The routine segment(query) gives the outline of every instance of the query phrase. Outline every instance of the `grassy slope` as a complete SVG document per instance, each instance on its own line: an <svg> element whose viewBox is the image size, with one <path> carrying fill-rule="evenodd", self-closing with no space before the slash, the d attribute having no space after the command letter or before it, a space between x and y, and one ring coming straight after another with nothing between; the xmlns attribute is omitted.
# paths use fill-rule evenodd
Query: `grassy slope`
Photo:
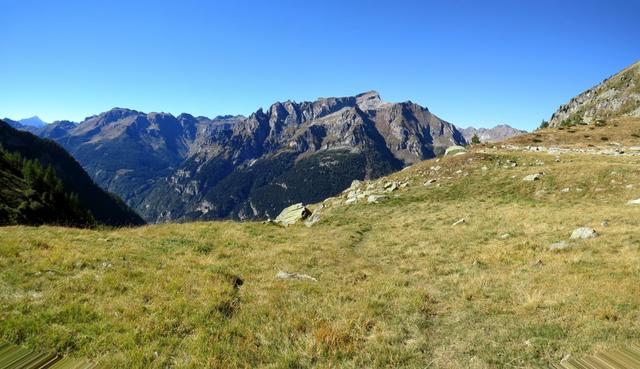
<svg viewBox="0 0 640 369"><path fill-rule="evenodd" d="M640 338L640 241L638 231L640 208L624 206L627 200L640 197L640 158L578 155L564 156L558 164L550 154L498 152L490 154L477 153L418 164L391 177L410 180L411 185L398 191L397 196L377 205L330 206L315 227L294 226L286 229L258 223L217 222L151 226L119 230L80 230L50 227L11 227L0 229L0 340L96 358L114 367L159 368L244 367L295 368L362 367L455 368L530 367ZM548 244L567 238L577 226L592 226L602 233L597 239L575 242L575 248L559 252L547 252ZM315 276L319 282L278 281L273 277L281 269ZM522 176L542 170L547 174L540 182L522 182ZM440 186L421 186L424 180L438 175ZM503 168L507 159L519 162L517 168ZM465 225L450 226L461 217L468 221ZM435 164L443 167L439 172L428 171ZM610 219L610 227L601 227L602 219Z"/></svg>

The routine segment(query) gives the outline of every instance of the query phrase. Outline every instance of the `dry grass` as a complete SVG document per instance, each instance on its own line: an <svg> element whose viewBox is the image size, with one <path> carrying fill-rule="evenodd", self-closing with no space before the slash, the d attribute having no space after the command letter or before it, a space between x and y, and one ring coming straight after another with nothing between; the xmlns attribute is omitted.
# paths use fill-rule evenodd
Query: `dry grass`
<svg viewBox="0 0 640 369"><path fill-rule="evenodd" d="M640 197L640 159L581 155L563 157L557 164L550 155L526 153L473 154L422 163L392 176L412 183L381 204L328 207L318 225L283 228L257 223L217 222L151 226L134 229L88 231L53 227L12 227L0 229L0 340L93 358L115 367L146 368L258 367L275 368L525 368L556 362L569 354L576 355L640 339L640 240L638 233L640 207L623 206L627 200ZM595 239L575 242L571 250L548 252L548 244L568 238L573 228L591 225L602 234ZM318 282L275 280L278 270L305 273L317 278ZM522 176L542 170L546 173L541 181L523 183ZM426 179L437 176L439 186L422 186ZM517 167L503 168L507 159L518 163ZM450 225L462 217L468 221L462 225ZM434 165L443 166L439 172L429 170ZM608 218L608 228L599 224Z"/></svg>

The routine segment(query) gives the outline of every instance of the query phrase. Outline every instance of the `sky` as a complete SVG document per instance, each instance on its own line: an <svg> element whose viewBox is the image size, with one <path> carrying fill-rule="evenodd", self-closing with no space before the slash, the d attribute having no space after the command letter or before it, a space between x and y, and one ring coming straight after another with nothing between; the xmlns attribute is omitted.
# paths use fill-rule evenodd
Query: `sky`
<svg viewBox="0 0 640 369"><path fill-rule="evenodd" d="M384 100L395 102L411 100L429 108L436 115L459 126L491 126L504 123L530 131L572 97L640 59L639 24L640 0L573 1L543 0L465 1L361 0L323 1L239 0L167 0L141 1L0 0L0 116L16 119L37 115L46 121L63 120L78 121L114 107L125 107L147 112L156 111L210 116L249 113L283 100L303 101L332 96L349 96L376 89Z"/></svg>

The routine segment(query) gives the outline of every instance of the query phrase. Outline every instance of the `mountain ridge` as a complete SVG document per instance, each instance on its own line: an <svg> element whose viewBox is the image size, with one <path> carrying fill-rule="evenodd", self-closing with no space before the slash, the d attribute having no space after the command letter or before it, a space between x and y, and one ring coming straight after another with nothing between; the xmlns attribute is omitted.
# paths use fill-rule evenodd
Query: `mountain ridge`
<svg viewBox="0 0 640 369"><path fill-rule="evenodd" d="M548 123L549 127L569 126L579 124L591 124L615 117L640 117L640 60L596 85L574 97L568 102L562 105L553 114Z"/></svg>
<svg viewBox="0 0 640 369"><path fill-rule="evenodd" d="M477 135L481 142L495 142L519 135L527 133L527 131L514 128L507 124L499 124L490 128L481 127L477 128L472 126L465 128L461 128L460 130L463 134L467 142L471 142L474 135Z"/></svg>
<svg viewBox="0 0 640 369"><path fill-rule="evenodd" d="M308 200L307 196L293 193L290 186L274 186L255 177L258 171L284 176L295 182L294 173L304 173L310 183L323 183L319 192L310 197L314 200L332 195L346 188L353 179L371 178L390 173L415 162L441 154L448 146L467 143L464 137L454 125L432 114L428 109L410 101L395 103L384 101L376 91L368 91L352 96L319 98L313 101L277 101L265 109L261 108L246 117L229 115L213 118L197 117L184 113L177 116L167 113L145 113L133 109L117 108L92 116L77 124L64 121L54 123L36 132L42 137L56 140L77 159L100 186L119 195L130 205L151 221L187 220L209 218L243 218L268 217L291 201ZM240 193L232 193L223 180L235 182L240 178L252 185ZM263 201L267 196L281 199L275 205ZM354 167L358 162L363 168L351 171L345 167ZM326 181L313 171L327 175ZM281 194L276 187L290 189ZM283 179L269 176L273 182ZM235 199L229 204L228 196Z"/></svg>

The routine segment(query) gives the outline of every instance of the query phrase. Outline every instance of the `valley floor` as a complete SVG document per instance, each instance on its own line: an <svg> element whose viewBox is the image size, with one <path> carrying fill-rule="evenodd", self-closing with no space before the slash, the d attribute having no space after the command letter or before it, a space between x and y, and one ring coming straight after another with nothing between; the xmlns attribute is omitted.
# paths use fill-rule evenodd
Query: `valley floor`
<svg viewBox="0 0 640 369"><path fill-rule="evenodd" d="M79 230L54 227L9 227L0 229L0 341L90 358L116 368L331 368L527 368L558 362L564 358L640 340L640 208L625 203L640 196L640 157L579 154L550 155L546 153L504 151L480 147L462 156L422 162L387 179L409 183L376 205L363 201L345 206L343 197L328 200L320 222L311 227L299 225L284 228L269 224L222 222L159 225L128 229ZM589 240L568 241L572 230L581 226L595 227L600 236ZM279 271L304 273L318 279L297 281L275 279ZM549 252L548 245L566 239L571 248ZM527 182L522 177L544 171L540 180Z"/></svg>

